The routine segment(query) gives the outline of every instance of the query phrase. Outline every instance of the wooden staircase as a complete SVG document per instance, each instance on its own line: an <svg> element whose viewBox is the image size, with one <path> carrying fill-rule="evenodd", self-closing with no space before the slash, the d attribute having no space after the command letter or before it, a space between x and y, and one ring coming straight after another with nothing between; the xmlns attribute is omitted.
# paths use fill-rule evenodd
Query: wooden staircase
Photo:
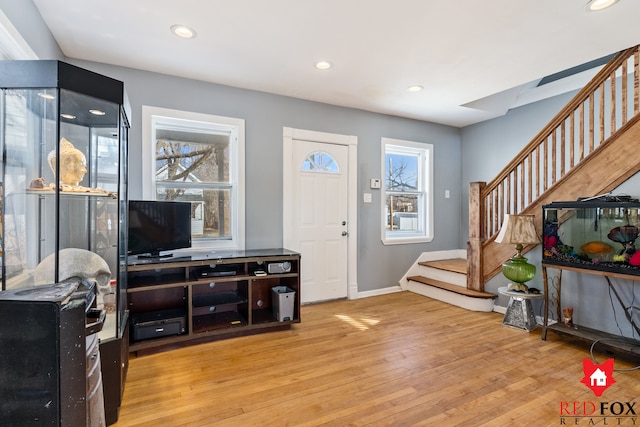
<svg viewBox="0 0 640 427"><path fill-rule="evenodd" d="M567 201L609 193L640 170L640 54L639 45L618 54L552 120L489 184L478 182L470 184L467 288L484 292L484 284L501 271L501 264L513 254L513 247L494 243L505 214L535 214L538 232L542 230L542 205L555 201ZM533 249L529 246L523 252Z"/></svg>
<svg viewBox="0 0 640 427"><path fill-rule="evenodd" d="M640 153L639 149L640 135L640 116L636 116L618 133L605 145L595 152L543 194L519 213L536 215L536 228L541 234L542 230L542 206L555 201L571 201L579 198L609 193L626 180L640 170ZM514 253L513 246L494 243L497 232L484 242L482 249L482 267L475 279L480 279L483 284L500 272L502 263ZM479 286L472 286L471 289L484 289ZM534 247L525 248L525 253Z"/></svg>
<svg viewBox="0 0 640 427"><path fill-rule="evenodd" d="M477 311L491 311L496 295L484 292L484 284L500 272L502 263L513 255L513 246L494 243L505 214L535 214L538 232L542 230L542 206L551 202L576 200L580 197L590 197L610 192L640 170L640 45L619 53L579 92L489 184L482 182L471 183L469 191L469 239L465 257L458 257L417 262L401 282L401 287L434 298ZM524 254L534 247L525 247ZM446 270L446 278L441 277Z"/></svg>

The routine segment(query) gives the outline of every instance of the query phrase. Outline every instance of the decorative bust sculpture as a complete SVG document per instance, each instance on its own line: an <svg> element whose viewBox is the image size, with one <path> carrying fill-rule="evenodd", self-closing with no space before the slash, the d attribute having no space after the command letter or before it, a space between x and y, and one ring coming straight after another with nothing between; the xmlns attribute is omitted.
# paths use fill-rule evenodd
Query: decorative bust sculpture
<svg viewBox="0 0 640 427"><path fill-rule="evenodd" d="M58 157L56 154L56 150L52 150L47 156L47 160L52 171L55 177L57 162L59 156L60 161L59 170L60 174L59 185L59 190L63 192L74 193L88 193L105 196L116 197L118 193L109 192L99 188L92 188L79 185L87 172L86 159L85 155L64 137L60 141L60 147ZM56 191L56 183L46 184L44 178L40 177L32 180L28 189L34 191Z"/></svg>
<svg viewBox="0 0 640 427"><path fill-rule="evenodd" d="M60 159L60 184L67 185L73 187L78 187L87 171L86 164L86 157L81 151L74 147L72 143L63 137L60 142L60 151L59 155ZM57 159L55 155L55 151L52 151L48 157L49 164L54 174L56 173L56 165Z"/></svg>

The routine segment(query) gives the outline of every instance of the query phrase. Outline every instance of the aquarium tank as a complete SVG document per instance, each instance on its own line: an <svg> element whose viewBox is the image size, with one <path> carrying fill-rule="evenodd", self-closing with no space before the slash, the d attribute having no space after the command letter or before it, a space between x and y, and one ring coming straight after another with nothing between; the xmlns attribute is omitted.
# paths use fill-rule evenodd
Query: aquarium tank
<svg viewBox="0 0 640 427"><path fill-rule="evenodd" d="M556 202L543 206L543 263L625 274L640 275L640 242L637 242L640 226L640 204L637 200L625 197L622 202L619 198L608 197L604 199L594 199L570 202Z"/></svg>

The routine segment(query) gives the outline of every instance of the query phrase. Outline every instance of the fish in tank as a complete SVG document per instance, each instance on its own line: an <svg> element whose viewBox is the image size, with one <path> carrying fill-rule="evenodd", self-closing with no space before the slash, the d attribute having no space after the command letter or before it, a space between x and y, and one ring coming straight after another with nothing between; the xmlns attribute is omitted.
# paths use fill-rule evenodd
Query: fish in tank
<svg viewBox="0 0 640 427"><path fill-rule="evenodd" d="M640 230L640 202L622 202L591 200L574 202L556 202L543 206L543 262L552 264L629 274L640 275L640 251L637 247Z"/></svg>

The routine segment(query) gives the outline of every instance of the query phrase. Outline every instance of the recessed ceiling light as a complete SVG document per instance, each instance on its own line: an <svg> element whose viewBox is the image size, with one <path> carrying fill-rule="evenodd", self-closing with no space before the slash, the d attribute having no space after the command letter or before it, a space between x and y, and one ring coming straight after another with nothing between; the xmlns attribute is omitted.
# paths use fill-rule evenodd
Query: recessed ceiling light
<svg viewBox="0 0 640 427"><path fill-rule="evenodd" d="M585 7L587 11L599 11L607 8L613 5L619 1L617 0L590 0Z"/></svg>
<svg viewBox="0 0 640 427"><path fill-rule="evenodd" d="M423 86L419 85L412 85L407 88L407 91L412 92L418 92L423 90L424 88Z"/></svg>
<svg viewBox="0 0 640 427"><path fill-rule="evenodd" d="M332 65L330 62L326 61L320 61L316 63L315 66L317 69L324 70L328 69L332 67Z"/></svg>
<svg viewBox="0 0 640 427"><path fill-rule="evenodd" d="M172 25L170 28L171 32L175 34L175 35L179 37L188 39L191 38L195 38L197 34L196 31L189 27L184 25Z"/></svg>
<svg viewBox="0 0 640 427"><path fill-rule="evenodd" d="M65 113L61 113L60 116L66 119L72 120L76 118L76 116L71 114Z"/></svg>
<svg viewBox="0 0 640 427"><path fill-rule="evenodd" d="M104 111L96 109L91 109L88 111L92 114L99 116L104 116L106 113Z"/></svg>

